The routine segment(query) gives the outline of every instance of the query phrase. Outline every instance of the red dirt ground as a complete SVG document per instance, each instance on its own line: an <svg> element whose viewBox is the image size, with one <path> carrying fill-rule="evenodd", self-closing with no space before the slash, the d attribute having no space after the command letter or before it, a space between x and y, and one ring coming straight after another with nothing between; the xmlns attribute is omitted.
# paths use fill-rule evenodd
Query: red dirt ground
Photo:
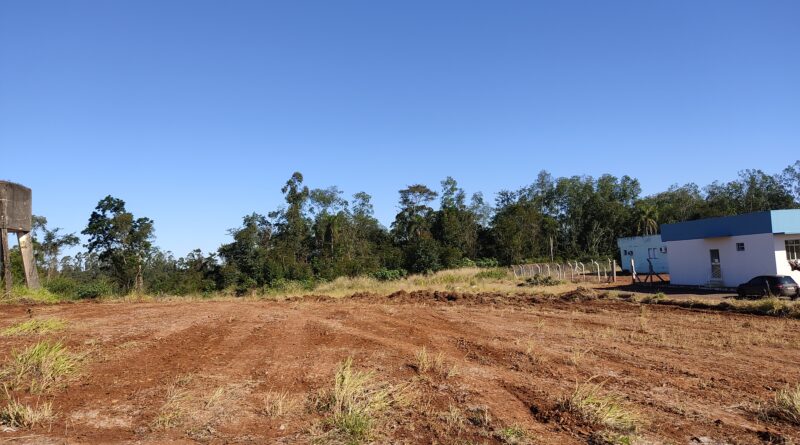
<svg viewBox="0 0 800 445"><path fill-rule="evenodd" d="M502 428L514 426L527 432L530 444L595 444L602 428L563 408L560 402L588 379L603 384L603 390L621 395L625 405L641 419L633 443L674 444L701 443L790 443L800 437L800 426L760 417L761 407L772 400L776 390L800 383L800 321L631 303L616 300L573 298L400 292L387 297L360 295L338 301L319 296L281 302L222 301L208 302L94 303L0 307L0 329L32 318L58 317L68 322L66 330L42 336L0 337L0 363L7 363L11 353L42 339L60 339L73 351L85 354L78 374L64 386L42 396L16 393L28 405L51 399L56 416L51 424L24 430L0 432L0 443L307 443L330 440L323 414L313 409L313 396L332 386L337 365L351 355L355 369L375 371L375 380L412 385L413 403L378 414L372 438L374 443L503 443ZM458 374L448 377L439 372L418 373L415 355L424 345L431 356L442 352L446 370L455 365ZM284 392L295 403L281 415L265 415L265 395Z"/></svg>

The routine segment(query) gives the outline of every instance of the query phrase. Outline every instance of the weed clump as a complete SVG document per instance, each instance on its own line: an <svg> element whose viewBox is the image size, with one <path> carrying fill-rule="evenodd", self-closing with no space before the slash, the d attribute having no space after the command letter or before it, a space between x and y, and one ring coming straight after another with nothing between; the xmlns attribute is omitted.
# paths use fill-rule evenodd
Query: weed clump
<svg viewBox="0 0 800 445"><path fill-rule="evenodd" d="M777 391L771 404L764 409L763 413L765 417L780 419L792 423L800 425L800 383L793 388L791 387Z"/></svg>
<svg viewBox="0 0 800 445"><path fill-rule="evenodd" d="M0 406L0 425L10 428L30 428L47 422L53 418L52 404L49 402L42 403L35 406L26 405L9 396L7 389L6 396L8 400L5 405Z"/></svg>
<svg viewBox="0 0 800 445"><path fill-rule="evenodd" d="M334 385L332 389L321 394L316 402L317 410L329 413L326 423L332 428L334 433L343 436L347 443L358 443L368 440L371 436L377 415L392 405L402 405L408 402L407 386L393 386L385 382L376 382L374 373L353 370L351 357L339 365L334 378Z"/></svg>
<svg viewBox="0 0 800 445"><path fill-rule="evenodd" d="M588 381L586 383L578 385L572 395L561 403L563 408L578 415L586 421L601 425L615 431L626 432L634 431L638 423L638 417L623 406L619 396L612 394L604 394L602 390L602 384L595 384Z"/></svg>
<svg viewBox="0 0 800 445"><path fill-rule="evenodd" d="M560 280L556 279L549 275L543 275L537 274L532 277L528 278L522 283L518 284L521 286L557 286L565 283Z"/></svg>
<svg viewBox="0 0 800 445"><path fill-rule="evenodd" d="M59 342L41 341L19 352L12 352L12 361L2 372L4 379L9 379L12 386L27 386L31 392L43 392L60 382L75 372L78 362L77 357L71 353Z"/></svg>
<svg viewBox="0 0 800 445"><path fill-rule="evenodd" d="M495 434L504 444L513 445L523 445L529 443L527 432L523 429L516 425L512 425L514 426L505 427Z"/></svg>

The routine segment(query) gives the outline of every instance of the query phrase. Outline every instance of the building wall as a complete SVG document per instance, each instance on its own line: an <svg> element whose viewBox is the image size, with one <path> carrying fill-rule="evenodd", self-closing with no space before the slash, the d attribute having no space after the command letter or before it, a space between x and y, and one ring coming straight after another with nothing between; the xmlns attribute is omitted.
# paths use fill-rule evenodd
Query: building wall
<svg viewBox="0 0 800 445"><path fill-rule="evenodd" d="M722 284L727 287L734 287L758 275L771 274L777 274L776 255L776 242L772 233L700 239L673 241L667 241L667 246L669 254L668 259L671 283L682 285L707 285L711 280L711 270L710 249L718 249L720 254L720 262L722 273ZM736 243L744 243L745 251L736 251Z"/></svg>
<svg viewBox="0 0 800 445"><path fill-rule="evenodd" d="M796 282L800 283L800 271L792 271L789 265L787 256L786 255L785 240L796 240L800 239L800 234L791 235L777 234L774 237L774 246L775 260L777 268L777 274L786 275L791 275Z"/></svg>
<svg viewBox="0 0 800 445"><path fill-rule="evenodd" d="M662 242L660 235L651 235L623 238L619 238L617 242L620 252L621 265L622 270L629 271L630 267L630 258L633 257L636 270L637 273L649 273L648 257L651 259L655 273L668 273L669 267L667 259L668 251L666 244Z"/></svg>

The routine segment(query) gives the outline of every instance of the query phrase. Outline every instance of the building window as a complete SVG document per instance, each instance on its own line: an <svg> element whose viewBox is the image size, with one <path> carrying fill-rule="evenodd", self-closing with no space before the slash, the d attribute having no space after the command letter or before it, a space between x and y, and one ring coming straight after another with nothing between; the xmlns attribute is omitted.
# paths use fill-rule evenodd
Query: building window
<svg viewBox="0 0 800 445"><path fill-rule="evenodd" d="M736 243L736 250L739 251L745 251L745 244L743 243Z"/></svg>
<svg viewBox="0 0 800 445"><path fill-rule="evenodd" d="M792 240L785 240L785 248L788 261L789 260L795 260L800 259L800 239L796 239Z"/></svg>

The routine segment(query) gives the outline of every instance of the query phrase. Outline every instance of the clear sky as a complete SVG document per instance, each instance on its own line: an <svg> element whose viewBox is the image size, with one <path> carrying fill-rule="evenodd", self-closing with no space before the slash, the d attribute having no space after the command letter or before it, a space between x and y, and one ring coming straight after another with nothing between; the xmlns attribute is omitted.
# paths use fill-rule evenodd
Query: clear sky
<svg viewBox="0 0 800 445"><path fill-rule="evenodd" d="M124 199L133 213L155 219L158 245L181 256L195 247L214 251L247 212L268 212L282 203L280 188L294 171L301 171L310 187L340 186L348 195L363 190L373 195L377 217L386 225L394 218L398 190L417 181L435 188L449 174L470 192L483 191L490 200L498 190L529 184L541 168L557 175L629 174L640 179L645 194L661 191L673 183L731 180L744 167L777 172L800 157L800 2L795 0L579 1L280 1L47 1L0 1L0 177L27 185L34 190L34 211L66 230L80 232L98 200L109 194Z"/></svg>

